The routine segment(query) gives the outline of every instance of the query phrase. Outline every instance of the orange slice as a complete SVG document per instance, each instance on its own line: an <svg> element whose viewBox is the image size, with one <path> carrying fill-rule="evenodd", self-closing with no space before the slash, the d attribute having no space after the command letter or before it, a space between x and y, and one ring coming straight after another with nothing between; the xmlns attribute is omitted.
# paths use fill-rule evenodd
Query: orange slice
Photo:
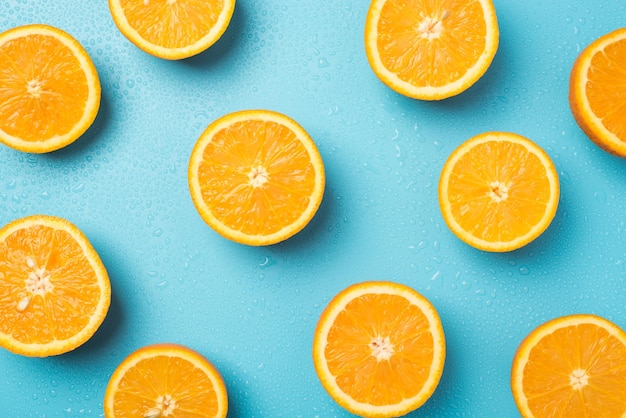
<svg viewBox="0 0 626 418"><path fill-rule="evenodd" d="M250 245L268 245L280 242L294 235L307 225L316 212L322 200L325 184L324 166L320 155L313 141L304 129L293 120L280 113L264 110L251 110L232 113L217 119L203 132L192 151L188 171L189 185L192 199L200 215L212 228L223 236L237 242Z"/></svg>
<svg viewBox="0 0 626 418"><path fill-rule="evenodd" d="M444 164L439 183L439 203L443 218L451 230L459 239L476 248L487 251L502 252L515 250L527 244L536 238L549 226L556 212L559 199L559 181L555 167L548 155L537 145L528 139L517 134L502 132L487 132L471 138L457 148Z"/></svg>
<svg viewBox="0 0 626 418"><path fill-rule="evenodd" d="M445 340L441 322L437 312L430 302L414 290L406 286L388 282L363 282L346 288L333 298L323 312L316 327L313 342L313 359L316 372L324 388L337 403L355 415L371 417L393 417L403 415L418 408L426 402L436 389L443 370L445 357Z"/></svg>
<svg viewBox="0 0 626 418"><path fill-rule="evenodd" d="M109 0L109 6L112 17L119 30L134 44L142 50L150 54L164 59L175 60L186 58L196 55L207 49L217 41L227 29L234 11L235 0Z"/></svg>
<svg viewBox="0 0 626 418"><path fill-rule="evenodd" d="M97 72L89 56L79 42L62 30L46 25L37 24L13 28L0 34L0 142L17 150L34 153L43 153L56 150L72 143L86 131L94 121L100 107L101 87Z"/></svg>
<svg viewBox="0 0 626 418"><path fill-rule="evenodd" d="M593 142L605 150L620 157L626 157L626 28L622 28L605 35L596 40L583 50L574 63L570 77L569 100L572 113L577 123Z"/></svg>
<svg viewBox="0 0 626 418"><path fill-rule="evenodd" d="M524 340L518 349L513 360L511 386L515 401L523 417L626 417L626 333L616 325L601 317L587 314L580 314L553 319L533 330Z"/></svg>
<svg viewBox="0 0 626 418"><path fill-rule="evenodd" d="M497 51L499 40L499 32L496 14L491 0L373 0L370 5L365 24L365 49L368 60L375 74L389 87L399 93L413 98L425 100L439 100L456 95L466 90L482 77L490 65Z"/></svg>
<svg viewBox="0 0 626 418"><path fill-rule="evenodd" d="M63 219L45 215L32 215L12 222L0 229L0 326L0 346L18 354L42 357L61 354L73 350L88 340L101 325L109 308L111 291L108 275L98 255L82 232L74 225Z"/></svg>
<svg viewBox="0 0 626 418"><path fill-rule="evenodd" d="M129 355L115 370L106 388L104 400L104 412L106 418L117 418L202 417L211 418L226 417L228 406L227 391L223 380L219 372L207 359L197 352L184 346L175 344L156 344L141 348Z"/></svg>

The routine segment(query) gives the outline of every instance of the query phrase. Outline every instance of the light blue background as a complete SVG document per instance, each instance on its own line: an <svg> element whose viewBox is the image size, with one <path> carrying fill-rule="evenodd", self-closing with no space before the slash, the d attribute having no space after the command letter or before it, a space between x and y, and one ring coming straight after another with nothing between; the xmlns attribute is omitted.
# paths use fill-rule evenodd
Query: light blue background
<svg viewBox="0 0 626 418"><path fill-rule="evenodd" d="M93 339L72 353L45 359L25 358L0 350L0 417L102 416L102 400L109 376L126 355L145 344L176 341L204 353L223 373L229 394L229 417L349 417L325 392L315 375L310 354L313 330L321 311L335 294L352 283L367 280L390 280L408 284L431 300L441 315L449 349L442 379L432 398L410 417L518 417L509 386L511 359L522 338L540 323L564 314L594 312L625 328L626 254L625 244L626 162L597 149L574 123L567 101L569 72L576 55L595 38L626 24L626 3L621 0L494 0L501 30L500 48L490 69L472 89L444 102L419 102L393 93L374 76L364 54L363 27L369 2L362 0L238 0L231 24L220 41L203 54L181 62L162 61L139 50L118 32L104 0L0 0L0 30L37 21L67 30L87 48L100 74L103 94L101 110L92 128L72 146L47 155L28 155L0 145L0 224L37 212L65 217L81 228L98 251L110 274L114 294L109 315ZM204 224L192 205L187 186L187 163L193 145L208 123L230 111L261 107L282 112L297 120L315 139L326 165L327 185L323 203L309 227L285 243L265 248L246 247L223 239ZM525 248L506 254L484 253L466 246L447 229L438 209L437 184L441 167L454 148L473 135L490 130L512 131L534 140L552 156L560 177L562 194L557 215L547 232Z"/></svg>

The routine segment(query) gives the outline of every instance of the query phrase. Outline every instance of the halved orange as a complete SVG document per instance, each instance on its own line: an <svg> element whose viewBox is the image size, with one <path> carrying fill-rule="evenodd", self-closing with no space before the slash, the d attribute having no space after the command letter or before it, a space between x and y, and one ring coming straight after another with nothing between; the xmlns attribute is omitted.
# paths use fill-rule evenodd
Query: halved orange
<svg viewBox="0 0 626 418"><path fill-rule="evenodd" d="M18 354L41 357L61 354L73 350L88 340L100 326L108 312L111 292L108 275L98 255L83 233L75 225L64 219L46 215L33 215L13 221L0 229L0 326L0 346Z"/></svg>
<svg viewBox="0 0 626 418"><path fill-rule="evenodd" d="M425 100L439 100L456 95L466 90L482 77L490 65L497 51L499 40L499 31L495 9L491 0L372 0L366 17L365 28L365 50L370 65L379 79L396 92L413 98Z"/></svg>
<svg viewBox="0 0 626 418"><path fill-rule="evenodd" d="M316 372L324 388L337 403L353 414L370 417L394 417L404 415L422 406L434 392L439 382L445 362L445 339L440 319L433 305L423 296L411 288L404 285L384 281L357 283L346 288L333 298L323 312L316 327L313 342L313 359Z"/></svg>
<svg viewBox="0 0 626 418"><path fill-rule="evenodd" d="M228 408L227 390L221 375L214 365L198 352L182 345L167 343L146 346L137 350L124 359L111 376L105 392L104 403L104 412L106 418L125 418L194 417L221 418L226 417Z"/></svg>
<svg viewBox="0 0 626 418"><path fill-rule="evenodd" d="M109 6L112 17L119 30L134 44L143 51L160 58L172 60L176 60L190 57L204 51L216 42L227 29L234 11L235 0L109 0Z"/></svg>
<svg viewBox="0 0 626 418"><path fill-rule="evenodd" d="M62 30L47 25L35 24L13 28L0 34L0 142L20 151L35 153L43 153L53 151L68 145L82 135L92 124L99 110L101 94L101 87L97 72L88 54L78 41Z"/></svg>
<svg viewBox="0 0 626 418"><path fill-rule="evenodd" d="M502 252L515 250L537 238L550 224L555 215L559 199L559 180L554 164L546 152L529 139L513 133L503 132L487 132L471 138L454 150L445 163L439 180L439 203L443 218L451 230L459 239L476 248L487 251Z"/></svg>
<svg viewBox="0 0 626 418"><path fill-rule="evenodd" d="M237 242L250 245L268 245L280 242L294 235L306 226L315 214L322 200L325 184L324 166L318 150L312 139L302 127L292 119L280 113L266 110L249 110L228 114L211 123L199 138L193 149L190 159L188 173L189 184L192 200L200 215L212 228L223 236Z"/></svg>
<svg viewBox="0 0 626 418"><path fill-rule="evenodd" d="M626 158L626 28L621 28L599 38L586 47L576 60L571 71L569 89L569 101L572 113L577 123L592 141L605 150L615 155Z"/></svg>
<svg viewBox="0 0 626 418"><path fill-rule="evenodd" d="M534 330L523 340L514 357L511 378L511 386L515 401L522 416L527 418L554 417L626 417L626 333L615 324L599 316L588 314L578 314L557 318L544 323Z"/></svg>

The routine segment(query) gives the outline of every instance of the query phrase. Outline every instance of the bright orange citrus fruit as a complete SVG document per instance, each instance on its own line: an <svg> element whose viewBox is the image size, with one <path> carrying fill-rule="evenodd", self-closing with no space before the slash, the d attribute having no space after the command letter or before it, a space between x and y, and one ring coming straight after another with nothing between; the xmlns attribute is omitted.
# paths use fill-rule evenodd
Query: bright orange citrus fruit
<svg viewBox="0 0 626 418"><path fill-rule="evenodd" d="M555 215L559 199L559 180L554 164L546 153L535 143L520 135L503 132L487 132L471 138L458 147L445 162L439 181L439 203L443 218L451 230L459 239L476 248L487 251L502 252L515 250L527 244L536 238L548 227Z"/></svg>
<svg viewBox="0 0 626 418"><path fill-rule="evenodd" d="M513 360L511 386L515 401L522 416L526 418L571 417L586 417L590 418L611 417L620 418L626 416L626 333L616 325L603 318L588 314L577 314L554 319L543 324L531 332L520 345Z"/></svg>
<svg viewBox="0 0 626 418"><path fill-rule="evenodd" d="M34 153L43 153L53 151L72 143L91 126L99 110L101 94L101 87L97 72L88 54L78 41L65 32L57 28L40 24L35 24L13 28L0 34L0 142L17 150Z"/></svg>
<svg viewBox="0 0 626 418"><path fill-rule="evenodd" d="M622 28L600 37L584 49L575 62L570 76L569 101L573 116L578 124L591 140L606 151L621 157L626 157L626 28Z"/></svg>
<svg viewBox="0 0 626 418"><path fill-rule="evenodd" d="M482 77L490 65L497 51L499 40L499 31L495 9L491 0L372 0L366 17L365 30L365 49L368 60L375 74L388 86L399 93L413 98L425 100L439 100L456 95L466 90Z"/></svg>
<svg viewBox="0 0 626 418"><path fill-rule="evenodd" d="M222 418L226 417L228 408L227 390L219 371L207 359L197 352L185 346L174 344L156 344L141 348L129 355L114 371L105 391L104 406L105 418L158 418L163 417L178 418L193 417Z"/></svg>
<svg viewBox="0 0 626 418"><path fill-rule="evenodd" d="M227 29L234 11L235 0L109 0L109 7L114 21L120 31L134 44L142 50L150 54L164 59L175 60L186 58L196 55L207 49L217 41Z"/></svg>
<svg viewBox="0 0 626 418"><path fill-rule="evenodd" d="M18 354L42 357L61 354L73 350L88 340L101 325L109 308L111 291L108 275L98 255L85 236L77 227L64 219L45 215L32 215L9 223L0 230L0 346Z"/></svg>
<svg viewBox="0 0 626 418"><path fill-rule="evenodd" d="M437 312L430 302L414 290L404 285L387 282L363 282L348 287L333 298L323 312L316 327L313 342L313 355L314 367L323 386L335 401L353 414L370 417L398 417L418 408L426 402L436 389L443 370L445 358L445 340L442 325Z"/></svg>
<svg viewBox="0 0 626 418"><path fill-rule="evenodd" d="M280 242L294 235L307 225L317 211L323 196L325 184L324 166L319 152L311 138L303 128L289 117L273 111L261 110L249 110L228 114L211 123L198 140L191 154L188 173L190 191L193 202L202 218L216 231L226 238L248 245L268 245Z"/></svg>

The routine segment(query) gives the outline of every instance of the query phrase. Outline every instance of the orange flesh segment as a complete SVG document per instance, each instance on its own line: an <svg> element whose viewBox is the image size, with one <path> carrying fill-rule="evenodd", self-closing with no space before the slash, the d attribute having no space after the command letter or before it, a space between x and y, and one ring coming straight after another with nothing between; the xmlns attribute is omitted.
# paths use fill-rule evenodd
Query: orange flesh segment
<svg viewBox="0 0 626 418"><path fill-rule="evenodd" d="M89 95L89 87L80 63L69 48L52 36L37 34L31 34L22 39L8 41L0 46L0 129L9 134L27 141L36 142L67 134L82 118ZM31 91L36 90L35 94L29 92L29 85Z"/></svg>
<svg viewBox="0 0 626 418"><path fill-rule="evenodd" d="M181 416L200 417L215 416L218 412L218 399L212 382L205 372L196 367L192 362L182 358L160 355L140 360L134 367L127 370L120 381L115 393L114 408L117 418L129 418L144 417L147 411L154 407L159 397L165 394L170 395L175 401L176 406L174 416Z"/></svg>
<svg viewBox="0 0 626 418"><path fill-rule="evenodd" d="M538 417L559 415L568 417L622 416L626 410L626 366L626 350L624 344L604 329L592 324L583 324L575 326L569 326L556 330L542 339L533 347L524 370L523 390L531 411ZM588 384L579 390L574 390L569 379L574 370L585 370L588 376Z"/></svg>
<svg viewBox="0 0 626 418"><path fill-rule="evenodd" d="M37 343L45 344L57 340L65 340L75 335L84 328L95 313L101 294L96 275L83 251L73 238L67 232L44 226L35 226L30 228L18 230L0 244L1 271L0 276L0 306L3 306L3 319L0 323L0 332L11 336L17 341L28 344ZM34 293L27 309L23 313L16 309L17 303L29 295L26 283L29 275L25 271L30 256L34 262L34 266L44 269L49 276L49 282L54 287L43 295Z"/></svg>
<svg viewBox="0 0 626 418"><path fill-rule="evenodd" d="M152 44L167 48L182 48L195 43L205 36L216 24L219 16L224 7L224 2L220 0L180 0L173 2L158 0L145 1L129 0L120 0L119 3L130 26L137 31L140 36Z"/></svg>
<svg viewBox="0 0 626 418"><path fill-rule="evenodd" d="M378 52L383 65L402 80L417 86L443 86L459 79L476 63L486 47L486 29L482 6L477 1L457 0L448 1L440 0L413 0L407 1L389 0L383 5L378 26ZM456 30L444 30L435 38L424 37L416 28L430 28L435 31L437 23L429 23L432 18L442 21L441 25L447 26Z"/></svg>
<svg viewBox="0 0 626 418"><path fill-rule="evenodd" d="M547 204L550 200L550 184L546 174L546 169L538 157L519 144L503 141L489 141L476 146L458 160L450 177L448 188L448 194L451 210L455 219L464 230L489 242L511 241L527 233L540 222L545 213ZM491 197L491 193L503 193L494 182L508 186L507 198L498 202Z"/></svg>
<svg viewBox="0 0 626 418"><path fill-rule="evenodd" d="M271 121L251 120L244 122L237 122L215 133L211 142L207 144L203 154L203 160L199 168L199 181L203 199L211 209L214 216L224 224L233 229L249 235L267 235L278 231L295 222L308 207L315 188L315 171L308 152L302 143L295 139L294 133L283 125ZM255 182L261 182L263 187L254 187Z"/></svg>
<svg viewBox="0 0 626 418"><path fill-rule="evenodd" d="M603 51L595 54L592 59L587 76L586 94L590 107L596 116L602 120L602 124L622 141L626 143L626 124L625 120L626 110L626 39L622 39L606 46Z"/></svg>
<svg viewBox="0 0 626 418"><path fill-rule="evenodd" d="M434 343L427 318L418 307L409 303L405 298L396 295L368 294L357 298L347 304L344 310L338 315L328 333L328 344L325 350L325 356L329 370L335 377L339 387L356 401L374 405L390 405L415 396L423 387L428 378L433 360L433 349ZM395 353L387 360L378 361L372 354L371 343L376 337L388 337L393 343ZM390 318L396 318L392 321L384 321Z"/></svg>

